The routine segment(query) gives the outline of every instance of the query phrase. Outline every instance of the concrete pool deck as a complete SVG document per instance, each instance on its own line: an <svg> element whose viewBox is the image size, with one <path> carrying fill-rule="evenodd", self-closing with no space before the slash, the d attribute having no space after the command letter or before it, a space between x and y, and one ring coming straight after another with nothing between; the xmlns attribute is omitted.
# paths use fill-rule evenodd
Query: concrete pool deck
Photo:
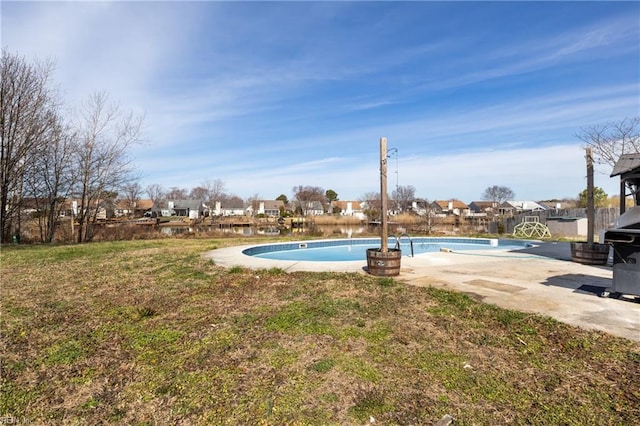
<svg viewBox="0 0 640 426"><path fill-rule="evenodd" d="M628 296L618 299L598 297L600 290L611 286L613 268L606 266L591 266L570 262L570 247L568 243L543 243L536 247L515 251L473 251L424 253L414 257L402 256L400 276L393 278L411 285L440 287L472 294L484 301L501 307L545 315L574 326L602 331L632 340L640 341L640 305L634 297ZM224 267L240 266L256 269L280 268L286 271L351 272L365 273L366 261L328 262L306 262L263 259L244 255L241 251L254 245L230 247L207 252L203 256Z"/></svg>

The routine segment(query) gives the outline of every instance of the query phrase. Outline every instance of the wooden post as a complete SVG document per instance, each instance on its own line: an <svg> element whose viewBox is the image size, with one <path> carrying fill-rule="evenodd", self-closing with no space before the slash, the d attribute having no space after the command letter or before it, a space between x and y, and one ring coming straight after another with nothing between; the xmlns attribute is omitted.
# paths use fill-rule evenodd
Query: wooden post
<svg viewBox="0 0 640 426"><path fill-rule="evenodd" d="M620 179L620 196L619 205L620 215L624 214L626 210L626 185L624 181L625 180Z"/></svg>
<svg viewBox="0 0 640 426"><path fill-rule="evenodd" d="M587 173L587 219L588 223L587 236L587 241L590 247L594 242L595 213L594 198L594 174L593 163L592 150L590 147L586 149Z"/></svg>
<svg viewBox="0 0 640 426"><path fill-rule="evenodd" d="M381 202L381 252L388 252L388 240L387 217L387 139L384 137L380 137L380 186L381 190L380 194Z"/></svg>

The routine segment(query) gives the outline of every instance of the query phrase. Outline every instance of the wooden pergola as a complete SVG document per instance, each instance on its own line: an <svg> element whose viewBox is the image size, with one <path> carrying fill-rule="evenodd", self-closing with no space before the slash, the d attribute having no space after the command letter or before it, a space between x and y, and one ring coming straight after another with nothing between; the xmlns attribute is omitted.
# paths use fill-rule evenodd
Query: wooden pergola
<svg viewBox="0 0 640 426"><path fill-rule="evenodd" d="M624 154L620 156L614 167L610 177L620 176L620 213L621 215L626 211L625 201L626 195L633 195L635 205L640 207L640 153L635 153L633 154ZM627 187L633 192L627 193Z"/></svg>

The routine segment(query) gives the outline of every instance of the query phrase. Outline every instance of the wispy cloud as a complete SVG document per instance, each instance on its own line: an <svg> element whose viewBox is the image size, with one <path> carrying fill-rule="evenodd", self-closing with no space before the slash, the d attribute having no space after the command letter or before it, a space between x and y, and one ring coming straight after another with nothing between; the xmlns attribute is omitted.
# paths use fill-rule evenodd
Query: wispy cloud
<svg viewBox="0 0 640 426"><path fill-rule="evenodd" d="M605 57L626 52L634 52L638 55L638 24L637 17L623 16L567 30L559 34L544 35L525 40L505 40L506 46L499 46L492 50L482 50L464 57L460 60L461 64L468 63L473 65L468 72L448 78L438 78L419 86L420 90L439 90L468 85L488 80L528 73L555 66L564 63L574 63L582 58L596 54L601 57Z"/></svg>
<svg viewBox="0 0 640 426"><path fill-rule="evenodd" d="M377 188L377 140L384 135L399 152L400 184L415 184L420 196L474 198L488 185L513 182L514 190L528 199L551 190L550 196L572 195L582 188L581 152L574 134L583 126L639 112L640 32L637 23L638 5L630 3L593 4L501 3L452 4L425 2L114 2L2 3L2 37L7 48L29 57L58 59L57 78L71 106L95 90L105 89L126 108L146 112L147 144L133 151L146 183L191 187L207 179L222 178L230 191L245 196L257 193L272 197L302 183L330 187L350 199ZM519 13L522 7L536 14Z"/></svg>

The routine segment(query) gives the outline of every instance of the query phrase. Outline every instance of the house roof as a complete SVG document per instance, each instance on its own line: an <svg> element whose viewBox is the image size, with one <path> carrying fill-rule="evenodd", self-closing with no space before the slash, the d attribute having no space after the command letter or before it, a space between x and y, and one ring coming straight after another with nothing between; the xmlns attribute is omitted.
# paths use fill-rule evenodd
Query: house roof
<svg viewBox="0 0 640 426"><path fill-rule="evenodd" d="M173 208L185 209L187 208L191 210L197 210L204 204L202 200L168 200L168 202L173 202Z"/></svg>
<svg viewBox="0 0 640 426"><path fill-rule="evenodd" d="M282 207L284 207L284 204L282 200L262 200L259 202L264 203L264 209L267 210L278 210Z"/></svg>
<svg viewBox="0 0 640 426"><path fill-rule="evenodd" d="M351 208L354 210L358 210L362 209L361 202L362 201L338 201L336 200L331 203L332 207L337 207L341 209L342 210L346 210L348 206L348 203L351 203Z"/></svg>
<svg viewBox="0 0 640 426"><path fill-rule="evenodd" d="M480 208L488 208L497 207L498 203L497 203L493 201L473 201L469 204L471 205L472 204Z"/></svg>
<svg viewBox="0 0 640 426"><path fill-rule="evenodd" d="M244 209L244 202L241 200L230 200L228 201L223 201L222 200L220 209L231 210L237 210Z"/></svg>
<svg viewBox="0 0 640 426"><path fill-rule="evenodd" d="M323 206L321 202L319 201L311 201L306 203L306 208L308 209L319 210L323 210Z"/></svg>
<svg viewBox="0 0 640 426"><path fill-rule="evenodd" d="M147 210L152 208L153 206L153 201L150 199L141 199L136 202L135 209L138 210ZM119 199L117 203L116 204L116 208L121 209L128 209L129 207L129 201L124 199Z"/></svg>
<svg viewBox="0 0 640 426"><path fill-rule="evenodd" d="M636 153L632 154L622 154L614 166L614 167L610 177L614 177L640 168L640 153Z"/></svg>
<svg viewBox="0 0 640 426"><path fill-rule="evenodd" d="M525 200L527 201L520 201L510 200L504 202L500 207L509 207L513 208L517 210L527 211L542 210L546 210L546 208L534 201Z"/></svg>
<svg viewBox="0 0 640 426"><path fill-rule="evenodd" d="M577 202L574 200L562 200L558 201L545 201L538 203L547 209L554 209L558 208L562 209L573 208L577 207Z"/></svg>
<svg viewBox="0 0 640 426"><path fill-rule="evenodd" d="M137 201L136 209L145 210L151 209L153 206L153 200L149 199L142 199Z"/></svg>
<svg viewBox="0 0 640 426"><path fill-rule="evenodd" d="M464 209L468 208L467 204L461 201L456 199L451 199L453 200L435 200L434 203L438 205L440 207L445 210L449 209L449 203L452 203L452 208L455 209Z"/></svg>

